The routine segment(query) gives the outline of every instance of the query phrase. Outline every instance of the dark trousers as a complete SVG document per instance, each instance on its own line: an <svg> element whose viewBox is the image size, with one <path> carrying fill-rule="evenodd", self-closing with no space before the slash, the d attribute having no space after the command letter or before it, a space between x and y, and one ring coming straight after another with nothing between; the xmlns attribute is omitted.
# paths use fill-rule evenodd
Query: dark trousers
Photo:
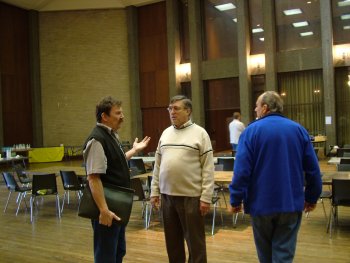
<svg viewBox="0 0 350 263"><path fill-rule="evenodd" d="M279 263L277 262L285 263L292 262L294 257L296 247L297 237L301 222L302 214L301 212L297 212L293 213L280 213L267 216L260 216L252 217L252 224L255 243L257 250L259 261L263 263Z"/></svg>
<svg viewBox="0 0 350 263"><path fill-rule="evenodd" d="M171 263L182 263L186 262L185 246L184 242L186 239L186 242L189 254L188 263L207 263L205 233L204 218L200 213L199 206L200 202L199 197L193 197L171 196L162 194L161 198L161 207L163 216L164 230L167 250L169 261Z"/></svg>
<svg viewBox="0 0 350 263"><path fill-rule="evenodd" d="M121 226L114 224L110 227L99 224L98 220L92 220L92 225L94 232L94 263L121 263L126 253L125 228L125 226Z"/></svg>

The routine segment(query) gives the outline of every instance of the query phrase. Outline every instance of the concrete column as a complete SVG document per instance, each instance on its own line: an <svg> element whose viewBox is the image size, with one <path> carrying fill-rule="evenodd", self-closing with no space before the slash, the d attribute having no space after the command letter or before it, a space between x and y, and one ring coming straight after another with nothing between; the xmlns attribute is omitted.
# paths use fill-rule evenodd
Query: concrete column
<svg viewBox="0 0 350 263"><path fill-rule="evenodd" d="M205 127L205 118L204 101L204 97L202 77L201 71L202 59L201 28L200 1L196 1L188 1L189 26L190 44L191 70L191 79L192 95L193 109L192 118L194 122L203 127Z"/></svg>
<svg viewBox="0 0 350 263"><path fill-rule="evenodd" d="M274 91L278 91L277 83L276 56L276 30L275 19L274 0L262 0L263 14L264 33L265 55L265 80L266 90Z"/></svg>
<svg viewBox="0 0 350 263"><path fill-rule="evenodd" d="M3 118L2 105L0 108L0 147L4 146L3 125ZM2 95L1 74L1 70L0 72L0 100L1 104L3 104L2 101ZM1 148L0 151L1 153Z"/></svg>
<svg viewBox="0 0 350 263"><path fill-rule="evenodd" d="M334 74L332 46L333 48L333 40L331 4L331 0L325 0L320 2L321 31L322 49L322 58L323 76L324 112L326 117L330 117L332 123L328 125L325 125L325 135L327 136L326 149L326 153L329 145L335 145L337 140L336 139L336 126L335 95Z"/></svg>
<svg viewBox="0 0 350 263"><path fill-rule="evenodd" d="M32 10L28 12L29 21L29 59L30 67L29 65L30 73L30 80L32 107L32 117L33 139L33 147L43 147L43 130L42 115L41 92L40 65L40 60L39 37L39 12Z"/></svg>
<svg viewBox="0 0 350 263"><path fill-rule="evenodd" d="M248 5L248 1L244 0L237 0L237 16L238 52L239 76L240 98L240 108L243 122L247 123L251 122L253 118L252 113L252 96L250 72L249 64L250 50L249 15Z"/></svg>
<svg viewBox="0 0 350 263"><path fill-rule="evenodd" d="M167 24L167 34L168 56L168 61L169 83L169 94L170 98L174 96L179 93L181 89L179 81L177 80L176 71L176 65L180 65L180 39L179 32L178 9L178 5L177 1L173 0L166 0Z"/></svg>
<svg viewBox="0 0 350 263"><path fill-rule="evenodd" d="M128 119L131 121L131 125L132 129L130 138L134 138L136 137L143 138L142 120L142 116L140 100L140 93L139 70L138 36L137 13L137 8L133 6L129 6L126 8L127 16L128 40L129 49L128 47L129 69L129 85L131 104L131 115Z"/></svg>

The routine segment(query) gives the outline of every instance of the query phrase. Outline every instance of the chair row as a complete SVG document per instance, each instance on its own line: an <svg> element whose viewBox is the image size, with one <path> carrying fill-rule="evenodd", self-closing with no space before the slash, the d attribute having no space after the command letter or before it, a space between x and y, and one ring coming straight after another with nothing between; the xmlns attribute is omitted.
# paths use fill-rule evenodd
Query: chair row
<svg viewBox="0 0 350 263"><path fill-rule="evenodd" d="M63 210L66 198L69 205L70 200L69 195L70 191L75 191L77 195L78 201L78 205L80 200L84 186L84 185L78 178L74 171L60 171L64 192L62 204L62 208L60 205L60 199L58 194L56 176L54 173L50 174L34 174L32 179L22 171L19 175L16 170L17 176L21 185L17 183L17 182L12 172L3 172L3 177L7 187L9 191L9 194L5 206L4 211L5 213L10 199L13 192L17 192L18 194L17 200L18 206L17 205L16 215L17 215L23 199L27 208L27 206L25 198L28 193L31 193L30 201L31 221L32 223L34 219L34 210L35 202L37 197L44 197L54 195L56 199L56 208L59 219Z"/></svg>

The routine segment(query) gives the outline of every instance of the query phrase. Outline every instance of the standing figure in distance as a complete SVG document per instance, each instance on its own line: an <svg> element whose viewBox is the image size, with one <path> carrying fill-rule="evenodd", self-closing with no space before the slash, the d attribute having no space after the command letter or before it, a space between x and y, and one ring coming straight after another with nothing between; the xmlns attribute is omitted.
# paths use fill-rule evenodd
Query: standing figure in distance
<svg viewBox="0 0 350 263"><path fill-rule="evenodd" d="M124 120L121 102L109 96L102 99L96 107L96 115L97 123L88 138L84 146L84 159L86 166L87 177L93 198L100 212L99 220L91 220L93 229L94 251L94 263L121 263L126 252L125 230L125 226L118 225L111 222L114 220L121 220L116 214L109 210L104 196L103 185L105 183L123 187L130 187L130 176L127 161L135 154L142 150L148 145L150 138L146 136L140 143L136 137L132 148L125 154L120 143L117 132Z"/></svg>
<svg viewBox="0 0 350 263"><path fill-rule="evenodd" d="M230 194L231 212L237 212L241 211L243 199L245 212L251 215L252 225L257 252L260 262L292 262L295 254L297 237L302 217L302 211L308 212L313 210L322 190L321 176L318 161L307 131L299 124L285 117L281 114L283 110L283 102L278 93L271 91L266 91L257 100L255 109L258 119L250 124L241 135L236 156L232 183L229 186Z"/></svg>
<svg viewBox="0 0 350 263"><path fill-rule="evenodd" d="M161 209L163 217L164 229L167 252L170 263L182 263L186 262L185 246L184 241L186 241L189 253L188 260L189 263L207 263L204 219L204 215L209 211L212 198L214 182L214 167L213 152L209 136L205 130L191 121L192 105L191 100L181 94L171 99L168 109L172 125L163 131L157 147L155 163L151 188L151 202L154 207L159 208L161 198Z"/></svg>
<svg viewBox="0 0 350 263"><path fill-rule="evenodd" d="M234 112L233 115L233 121L229 123L229 130L230 138L230 142L232 146L232 150L235 151L237 150L238 141L241 134L245 128L245 126L241 121L241 114L238 112Z"/></svg>

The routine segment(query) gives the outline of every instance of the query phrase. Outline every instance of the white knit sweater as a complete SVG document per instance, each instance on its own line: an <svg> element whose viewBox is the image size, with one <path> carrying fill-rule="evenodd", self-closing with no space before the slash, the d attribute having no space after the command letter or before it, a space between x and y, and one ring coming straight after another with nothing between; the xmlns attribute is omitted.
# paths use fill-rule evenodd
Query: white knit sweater
<svg viewBox="0 0 350 263"><path fill-rule="evenodd" d="M200 197L200 200L209 203L211 202L214 184L214 165L212 145L208 134L203 128L189 121L180 129L171 126L164 130L157 147L155 165L153 175L151 190L151 196L159 196L161 193L174 196L179 196Z"/></svg>

